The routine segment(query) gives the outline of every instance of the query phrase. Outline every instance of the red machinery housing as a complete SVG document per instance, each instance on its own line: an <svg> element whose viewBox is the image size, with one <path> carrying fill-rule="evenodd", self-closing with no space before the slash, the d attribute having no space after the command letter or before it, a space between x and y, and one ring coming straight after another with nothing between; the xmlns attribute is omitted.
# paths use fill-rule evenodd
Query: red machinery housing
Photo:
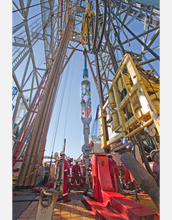
<svg viewBox="0 0 172 220"><path fill-rule="evenodd" d="M85 205L92 213L96 219L102 219L115 220L119 219L132 220L142 220L155 219L153 220L159 219L159 214L130 199L119 193L118 192L118 188L115 192L112 183L109 169L108 158L106 155L93 154L92 159L92 188L94 193L91 197L87 195L88 196L83 196L83 200Z"/></svg>

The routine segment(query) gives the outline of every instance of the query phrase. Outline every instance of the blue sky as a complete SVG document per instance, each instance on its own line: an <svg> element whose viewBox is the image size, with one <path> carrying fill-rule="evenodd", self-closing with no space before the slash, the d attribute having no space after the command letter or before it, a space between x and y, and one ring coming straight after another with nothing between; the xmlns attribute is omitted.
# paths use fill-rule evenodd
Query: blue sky
<svg viewBox="0 0 172 220"><path fill-rule="evenodd" d="M47 137L46 148L45 155L51 155L53 149L53 153L62 151L62 146L64 142L64 138L66 138L66 154L71 157L75 159L82 153L81 149L84 142L83 129L83 125L81 119L81 83L83 79L84 57L81 52L75 52L66 68L65 69L62 75L61 82L59 87L57 96L52 115ZM92 126L96 109L99 103L98 99L98 95L93 81L91 73L88 66L89 79L91 83L92 114L92 121L90 125L90 132L92 127ZM39 41L33 48L35 57L39 57L36 60L36 66L41 68L45 68L44 59L43 42ZM138 21L134 21L128 26L137 33L141 33L143 29L143 24ZM125 45L125 49L130 51L134 48L135 51L140 51L142 45L135 43L131 42L131 47L127 44ZM40 6L37 6L30 9L29 18L39 13L40 11ZM17 12L13 14L13 26L21 22L22 21ZM26 64L26 59L19 67L17 70L17 74L22 76L24 68ZM126 40L126 38L121 32L121 41ZM40 17L40 15L35 18L30 20L29 23L31 24L32 22ZM40 2L39 1L35 1L32 5ZM159 65L157 63L157 70L159 69ZM158 44L157 40L154 44ZM121 52L115 52L119 54ZM61 99L63 96L63 102Z"/></svg>

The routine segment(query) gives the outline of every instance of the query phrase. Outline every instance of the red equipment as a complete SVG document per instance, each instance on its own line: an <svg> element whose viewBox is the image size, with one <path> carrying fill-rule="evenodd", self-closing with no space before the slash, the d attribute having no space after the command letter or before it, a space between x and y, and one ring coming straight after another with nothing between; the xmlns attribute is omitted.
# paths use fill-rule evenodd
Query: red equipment
<svg viewBox="0 0 172 220"><path fill-rule="evenodd" d="M134 179L123 163L120 163L119 169L120 171L120 177L123 183L123 185L127 186L127 184L129 188L132 187L135 180Z"/></svg>
<svg viewBox="0 0 172 220"><path fill-rule="evenodd" d="M138 220L142 219L143 220L150 218L155 220L159 219L159 214L130 199L119 193L114 191L110 174L109 166L108 157L105 155L94 154L92 158L92 183L94 195L92 195L93 199L87 196L83 196L83 200L86 207L93 212L96 219L101 219L116 220L114 219Z"/></svg>
<svg viewBox="0 0 172 220"><path fill-rule="evenodd" d="M118 185L117 184L117 180L116 176L119 175L119 170L117 165L113 158L108 158L109 166L110 174L112 182L113 187L117 193L118 191L119 193Z"/></svg>

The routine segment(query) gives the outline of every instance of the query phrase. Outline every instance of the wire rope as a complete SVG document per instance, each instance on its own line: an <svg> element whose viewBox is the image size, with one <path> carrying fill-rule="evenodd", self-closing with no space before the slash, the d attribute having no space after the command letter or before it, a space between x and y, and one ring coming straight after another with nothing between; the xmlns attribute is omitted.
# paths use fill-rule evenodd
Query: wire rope
<svg viewBox="0 0 172 220"><path fill-rule="evenodd" d="M75 57L74 58L72 70L71 79L71 84L70 85L68 98L67 105L67 111L65 121L64 135L64 139L65 139L66 127L68 114L69 104L70 97L71 93L71 89L73 76L73 71L74 73L73 68L74 70Z"/></svg>
<svg viewBox="0 0 172 220"><path fill-rule="evenodd" d="M54 112L55 105L59 91L60 85L61 87L61 80L62 82L63 74L60 78L59 83L59 85L57 89L57 93L56 94L54 103L52 111L51 118L50 120L52 120L52 116ZM53 152L53 147L52 143L53 139L52 139L51 144L51 146L49 154L51 154L52 150ZM55 134L55 131L53 134L53 138L54 138ZM55 123L57 119L58 118L56 118ZM56 126L56 123L55 124Z"/></svg>
<svg viewBox="0 0 172 220"><path fill-rule="evenodd" d="M59 103L59 108L60 108L59 112L56 117L55 124L55 128L52 141L51 144L52 147L51 148L52 153L53 153L55 145L56 138L57 134L58 124L59 126L59 121L61 113L62 106L63 102L64 95L66 90L65 90L67 82L66 83L68 74L69 71L66 71L66 75L64 76L65 75L61 75L65 77L63 77L64 79L64 86L62 87L63 89L61 99ZM53 107L53 111L54 113L54 108L55 104ZM57 97L57 92L56 94L56 96L55 101ZM71 64L69 64L68 69L70 65ZM59 88L61 86L60 84Z"/></svg>
<svg viewBox="0 0 172 220"><path fill-rule="evenodd" d="M52 141L52 153L53 153L55 145L55 141L56 139L58 126L61 113L62 106L63 102L64 94L65 92L62 91L62 94L59 106L60 110L59 109L59 114L57 114L56 120L54 133ZM64 80L64 84L66 82L67 74L66 75ZM62 87L65 89L66 85L66 84Z"/></svg>
<svg viewBox="0 0 172 220"><path fill-rule="evenodd" d="M61 87L61 83L63 76L64 75L61 75L59 81L59 83L56 94L53 107L51 116L50 121L52 120L52 116L54 111L55 105L59 91L60 85ZM51 149L52 149L51 147L50 151L51 153ZM51 145L52 145L52 144L51 143Z"/></svg>

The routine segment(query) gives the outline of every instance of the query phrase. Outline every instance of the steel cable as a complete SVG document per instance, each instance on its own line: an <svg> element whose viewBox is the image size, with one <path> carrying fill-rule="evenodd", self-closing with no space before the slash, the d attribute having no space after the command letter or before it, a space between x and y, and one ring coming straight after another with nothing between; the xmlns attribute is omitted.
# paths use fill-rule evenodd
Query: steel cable
<svg viewBox="0 0 172 220"><path fill-rule="evenodd" d="M62 87L63 89L61 99L59 103L59 107L60 109L58 114L57 115L55 122L55 128L52 141L51 146L52 146L51 150L52 149L50 153L52 152L53 153L55 145L56 135L57 137L57 131L59 123L60 115L61 115L61 111L63 103L64 97L67 81L68 72L69 72L68 70L70 66L70 64L69 62L68 68L66 72L67 72L64 79L64 86ZM56 93L55 102L56 104L57 95L59 91ZM55 103L53 107L53 111L54 113L54 109ZM60 82L59 89L61 85L61 84ZM62 82L62 79L61 80Z"/></svg>
<svg viewBox="0 0 172 220"><path fill-rule="evenodd" d="M74 70L75 57L74 58L73 65L72 69L71 80L69 91L68 99L67 104L67 111L65 121L64 135L64 139L65 137L66 127L68 114L69 104L70 97L71 93L71 89L73 76L73 71L74 73L73 68Z"/></svg>

